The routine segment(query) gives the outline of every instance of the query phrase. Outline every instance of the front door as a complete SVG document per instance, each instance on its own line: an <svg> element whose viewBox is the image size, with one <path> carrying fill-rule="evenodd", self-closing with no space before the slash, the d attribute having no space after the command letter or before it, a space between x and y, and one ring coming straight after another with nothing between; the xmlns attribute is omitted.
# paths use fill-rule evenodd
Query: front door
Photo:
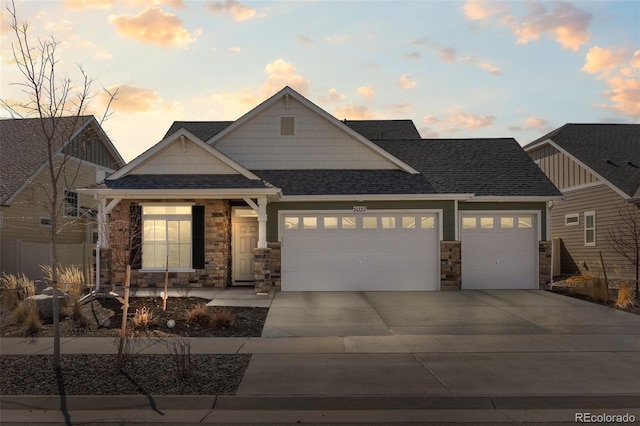
<svg viewBox="0 0 640 426"><path fill-rule="evenodd" d="M239 282L254 281L254 274L253 249L257 247L258 235L258 224L257 215L253 210L246 208L234 208L232 227L232 270L234 283Z"/></svg>

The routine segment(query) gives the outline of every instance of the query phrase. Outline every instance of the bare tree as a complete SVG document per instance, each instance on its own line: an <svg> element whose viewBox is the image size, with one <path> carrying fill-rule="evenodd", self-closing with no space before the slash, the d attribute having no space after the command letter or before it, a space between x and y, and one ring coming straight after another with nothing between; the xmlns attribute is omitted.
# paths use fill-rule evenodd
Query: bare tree
<svg viewBox="0 0 640 426"><path fill-rule="evenodd" d="M609 227L605 232L606 238L612 250L628 260L635 267L635 290L636 298L640 297L639 290L640 260L640 207L632 204L628 204L617 208L618 220L615 226Z"/></svg>
<svg viewBox="0 0 640 426"><path fill-rule="evenodd" d="M71 161L75 158L82 158L83 143L72 144L71 139L87 118L85 115L87 106L92 96L91 88L93 80L88 77L83 68L79 65L80 83L76 86L67 75L59 75L57 49L60 43L52 35L44 39L31 37L31 28L28 22L19 23L14 1L7 8L10 20L10 27L15 37L12 46L13 59L24 80L12 84L21 87L25 99L20 101L10 101L6 99L0 99L0 105L14 117L25 118L34 118L38 120L38 132L42 141L40 148L46 159L47 184L44 188L51 221L50 241L52 265L54 343L54 355L53 366L55 370L60 370L60 341L58 299L58 258L57 241L63 226L62 216L64 212L65 190L73 187L80 168L80 162ZM100 123L107 117L109 108L117 93L107 93L108 101Z"/></svg>

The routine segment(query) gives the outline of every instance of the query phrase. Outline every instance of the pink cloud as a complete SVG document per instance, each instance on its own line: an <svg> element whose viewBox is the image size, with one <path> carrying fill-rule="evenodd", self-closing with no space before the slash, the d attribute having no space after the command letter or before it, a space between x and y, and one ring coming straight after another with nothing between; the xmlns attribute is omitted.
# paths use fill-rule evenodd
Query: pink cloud
<svg viewBox="0 0 640 426"><path fill-rule="evenodd" d="M110 87L107 90L111 93L117 93L117 96L111 105L110 109L117 112L134 113L153 111L160 109L165 110L172 110L177 106L173 103L164 101L156 92L150 89L137 87L130 85L123 84ZM102 91L97 97L98 103L105 106L108 101L108 95Z"/></svg>
<svg viewBox="0 0 640 426"><path fill-rule="evenodd" d="M334 108L334 116L340 119L358 120L369 119L373 119L377 117L364 105L358 105L350 103L346 105Z"/></svg>
<svg viewBox="0 0 640 426"><path fill-rule="evenodd" d="M333 103L338 102L344 99L346 95L340 93L334 88L329 89L329 90L327 95L320 96L319 101L325 103Z"/></svg>
<svg viewBox="0 0 640 426"><path fill-rule="evenodd" d="M481 116L463 111L459 108L455 108L448 111L447 114L442 117L431 116L427 115L423 117L422 121L426 124L437 127L440 131L448 133L454 133L466 129L474 130L475 129L492 127L495 117L491 115L485 116Z"/></svg>
<svg viewBox="0 0 640 426"><path fill-rule="evenodd" d="M208 3L207 8L209 11L215 14L229 14L233 16L236 21L242 21L250 19L256 16L256 11L255 9L240 3L235 0L227 0L223 1L215 1Z"/></svg>
<svg viewBox="0 0 640 426"><path fill-rule="evenodd" d="M267 74L267 80L260 90L264 97L268 97L280 90L287 85L304 95L307 94L309 87L309 81L301 75L297 73L296 67L291 63L280 58L266 65L265 70Z"/></svg>
<svg viewBox="0 0 640 426"><path fill-rule="evenodd" d="M158 45L164 47L183 47L188 45L195 41L201 30L196 30L191 33L183 27L183 23L176 15L169 13L164 13L161 8L151 7L134 16L125 14L117 15L109 15L108 20L116 29L120 33L130 38L138 40L142 42Z"/></svg>
<svg viewBox="0 0 640 426"><path fill-rule="evenodd" d="M356 92L362 96L364 98L369 101L373 99L375 95L375 92L372 86L361 86L356 89Z"/></svg>
<svg viewBox="0 0 640 426"><path fill-rule="evenodd" d="M400 79L399 82L400 87L401 87L406 90L414 87L418 84L417 82L412 80L410 74L403 74Z"/></svg>

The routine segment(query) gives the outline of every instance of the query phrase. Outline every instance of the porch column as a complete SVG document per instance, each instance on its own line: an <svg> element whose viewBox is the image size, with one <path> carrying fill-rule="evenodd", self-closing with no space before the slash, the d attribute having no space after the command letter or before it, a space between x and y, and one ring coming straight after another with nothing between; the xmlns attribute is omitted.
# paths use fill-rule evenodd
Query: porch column
<svg viewBox="0 0 640 426"><path fill-rule="evenodd" d="M267 212L266 208L267 206L267 202L266 197L259 197L258 200L258 226L259 224L258 233L258 239L257 248L262 249L267 248L266 225L267 227Z"/></svg>

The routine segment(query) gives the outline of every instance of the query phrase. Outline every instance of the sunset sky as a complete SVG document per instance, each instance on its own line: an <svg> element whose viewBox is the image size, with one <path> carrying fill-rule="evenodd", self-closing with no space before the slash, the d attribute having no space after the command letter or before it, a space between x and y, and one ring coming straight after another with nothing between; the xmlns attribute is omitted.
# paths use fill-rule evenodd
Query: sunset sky
<svg viewBox="0 0 640 426"><path fill-rule="evenodd" d="M424 138L514 137L523 145L566 122L640 122L640 1L370 1L318 1L54 0L50 1L15 1L19 21L30 21L32 35L44 37L54 34L59 43L59 67L78 83L77 63L94 79L93 90L119 88L119 98L112 106L113 116L102 125L126 161L130 160L160 140L174 120L235 120L287 84L339 119L413 119ZM23 97L15 83L23 80L12 62L11 43L16 39L8 27L7 0L2 0L0 97L9 101ZM98 116L105 98L97 94L90 107Z"/></svg>

